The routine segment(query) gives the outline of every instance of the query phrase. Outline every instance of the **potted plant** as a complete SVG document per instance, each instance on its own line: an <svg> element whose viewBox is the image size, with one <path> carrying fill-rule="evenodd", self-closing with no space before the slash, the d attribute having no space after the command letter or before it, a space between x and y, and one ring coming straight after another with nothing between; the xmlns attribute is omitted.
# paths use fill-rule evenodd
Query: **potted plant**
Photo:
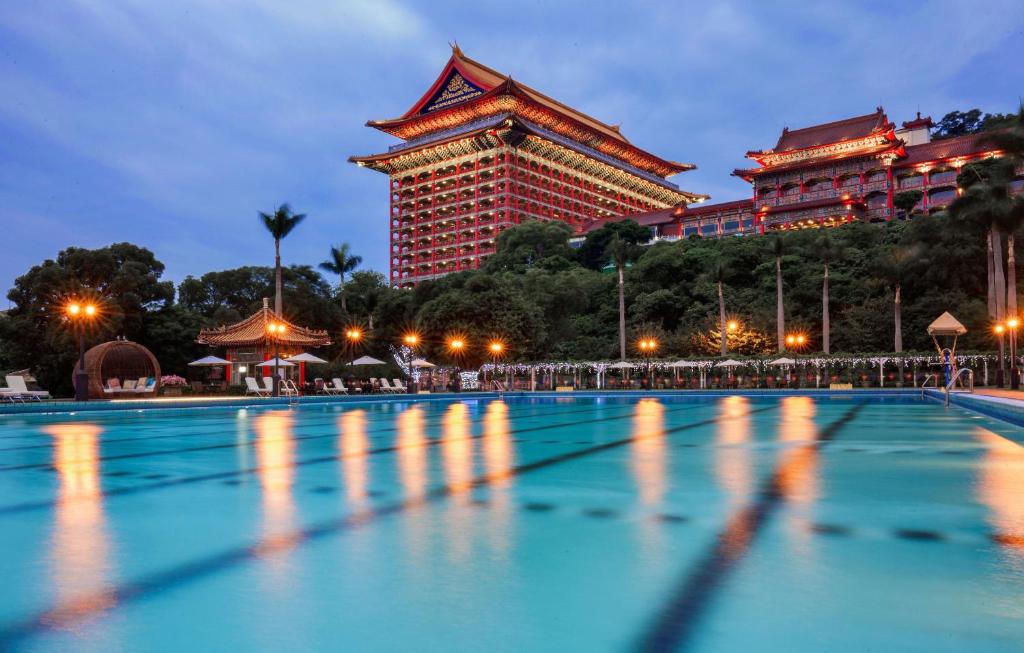
<svg viewBox="0 0 1024 653"><path fill-rule="evenodd" d="M161 377L162 395L165 396L181 396L183 388L187 385L187 380L181 376L170 374L172 375L165 375Z"/></svg>

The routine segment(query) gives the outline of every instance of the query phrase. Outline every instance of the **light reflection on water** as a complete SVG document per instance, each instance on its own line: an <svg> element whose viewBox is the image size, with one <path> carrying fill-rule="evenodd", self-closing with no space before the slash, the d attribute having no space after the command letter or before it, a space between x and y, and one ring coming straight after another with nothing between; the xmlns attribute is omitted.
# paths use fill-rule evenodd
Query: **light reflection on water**
<svg viewBox="0 0 1024 653"><path fill-rule="evenodd" d="M496 400L487 404L483 420L483 456L487 476L494 479L490 484L490 505L488 509L489 522L488 535L492 548L506 554L510 548L512 537L511 526L514 522L512 518L511 492L512 480L508 473L515 464L514 449L511 442L510 425L508 414L508 406L504 401Z"/></svg>
<svg viewBox="0 0 1024 653"><path fill-rule="evenodd" d="M293 414L285 409L260 413L254 421L256 455L258 464L258 474L262 492L263 534L259 548L261 554L279 562L281 558L273 555L295 547L295 508L292 492L295 470L295 443L293 437Z"/></svg>
<svg viewBox="0 0 1024 653"><path fill-rule="evenodd" d="M754 484L752 455L749 446L751 439L750 419L748 415L750 401L747 397L734 395L723 398L719 403L716 440L714 468L718 483L730 497L730 503L736 504L743 501L752 493Z"/></svg>
<svg viewBox="0 0 1024 653"><path fill-rule="evenodd" d="M977 492L979 501L989 509L989 521L995 533L995 539L1001 546L1001 553L1019 573L1024 572L1024 447L982 427L976 427L973 436L986 445L986 452L978 468Z"/></svg>
<svg viewBox="0 0 1024 653"><path fill-rule="evenodd" d="M668 452L665 445L664 432L664 407L657 399L645 398L638 401L632 421L631 467L638 489L641 502L647 506L656 505L662 500L667 488L667 477L666 470Z"/></svg>
<svg viewBox="0 0 1024 653"><path fill-rule="evenodd" d="M468 504L470 497L468 490L472 487L473 473L473 444L469 411L466 404L459 402L448 406L442 421L441 445L445 482L450 490L449 502L445 505L446 538L447 550L454 561L465 561L472 552L471 540L473 533L471 521L474 517Z"/></svg>
<svg viewBox="0 0 1024 653"><path fill-rule="evenodd" d="M778 439L783 444L792 443L798 445L785 447L780 450L777 477L779 490L786 499L786 529L790 540L801 554L796 559L807 565L814 550L811 539L813 535L807 523L812 519L813 505L820 492L819 484L820 464L815 423L816 404L811 397L789 396L781 399Z"/></svg>
<svg viewBox="0 0 1024 653"><path fill-rule="evenodd" d="M366 455L369 449L369 442L366 431L367 415L364 409L355 409L341 414L337 421L340 434L338 447L341 457L341 464L346 498L350 508L359 509L366 507L369 481L369 461Z"/></svg>
<svg viewBox="0 0 1024 653"><path fill-rule="evenodd" d="M112 560L114 556L106 528L100 480L99 440L102 430L98 425L87 423L65 423L46 426L43 431L54 438L53 463L59 478L59 487L51 549L52 573L58 608L47 617L48 622L58 627L69 627L81 619L95 617L115 604L115 599L107 590L112 574Z"/></svg>

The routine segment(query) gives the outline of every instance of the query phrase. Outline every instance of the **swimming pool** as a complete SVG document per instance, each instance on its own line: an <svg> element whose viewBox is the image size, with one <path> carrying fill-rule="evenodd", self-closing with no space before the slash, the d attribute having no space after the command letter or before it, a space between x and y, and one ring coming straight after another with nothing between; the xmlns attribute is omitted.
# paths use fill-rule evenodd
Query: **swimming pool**
<svg viewBox="0 0 1024 653"><path fill-rule="evenodd" d="M837 397L545 397L368 403L0 417L0 641L6 651L171 651L356 650L1019 651L1024 640L1024 448L1018 427L914 397Z"/></svg>

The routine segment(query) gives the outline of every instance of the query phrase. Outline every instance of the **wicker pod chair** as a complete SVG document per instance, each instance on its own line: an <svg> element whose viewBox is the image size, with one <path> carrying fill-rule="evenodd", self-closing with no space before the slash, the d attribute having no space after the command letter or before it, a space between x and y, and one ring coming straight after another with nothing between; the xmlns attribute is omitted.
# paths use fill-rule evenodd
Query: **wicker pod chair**
<svg viewBox="0 0 1024 653"><path fill-rule="evenodd" d="M89 395L91 399L110 398L125 398L132 397L145 398L152 397L159 393L161 369L156 357L144 346L128 340L115 340L103 343L86 351L84 359L85 369L89 376ZM155 379L155 384L152 391L118 395L113 396L104 392L104 385L108 379L117 379L123 382L127 380L137 380L144 377ZM80 370L76 363L74 374Z"/></svg>

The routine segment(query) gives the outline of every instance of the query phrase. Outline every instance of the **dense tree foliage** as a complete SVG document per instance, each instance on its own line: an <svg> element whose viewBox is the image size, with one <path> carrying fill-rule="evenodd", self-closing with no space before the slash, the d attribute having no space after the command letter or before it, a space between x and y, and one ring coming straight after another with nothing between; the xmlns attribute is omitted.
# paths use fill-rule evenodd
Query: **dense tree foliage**
<svg viewBox="0 0 1024 653"><path fill-rule="evenodd" d="M932 138L938 140L971 134L1001 129L1012 126L1015 114L994 114L984 113L979 109L975 108L967 111L953 111L946 114L932 129Z"/></svg>

